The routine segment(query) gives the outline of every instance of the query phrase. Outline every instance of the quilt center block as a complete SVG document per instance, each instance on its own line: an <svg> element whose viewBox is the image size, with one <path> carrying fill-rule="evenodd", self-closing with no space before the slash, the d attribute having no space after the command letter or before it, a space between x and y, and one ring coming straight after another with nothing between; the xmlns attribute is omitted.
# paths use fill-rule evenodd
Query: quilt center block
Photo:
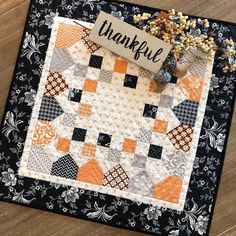
<svg viewBox="0 0 236 236"><path fill-rule="evenodd" d="M154 74L120 57L92 42L89 38L90 31L93 25L85 22L76 22L67 18L55 17L45 63L38 90L19 171L20 175L36 178L56 183L74 186L126 198L132 200L166 207L178 210L183 209L197 146L209 88L212 66L212 62L195 59L201 57L202 53L198 51L191 51L185 54L181 62L188 67L188 74L182 78L172 78L171 82L164 87L157 84L153 81Z"/></svg>

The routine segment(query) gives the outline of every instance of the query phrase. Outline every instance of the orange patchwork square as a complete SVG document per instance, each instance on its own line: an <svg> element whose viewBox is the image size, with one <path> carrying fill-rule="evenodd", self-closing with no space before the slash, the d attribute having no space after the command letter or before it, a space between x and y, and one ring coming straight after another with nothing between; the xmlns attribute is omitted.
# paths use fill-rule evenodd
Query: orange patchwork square
<svg viewBox="0 0 236 236"><path fill-rule="evenodd" d="M84 87L83 90L89 92L96 92L97 86L97 81L95 80L89 79L85 79L84 83Z"/></svg>
<svg viewBox="0 0 236 236"><path fill-rule="evenodd" d="M114 72L122 73L126 73L128 64L128 62L124 60L121 60L117 59L115 63L114 70Z"/></svg>
<svg viewBox="0 0 236 236"><path fill-rule="evenodd" d="M154 124L153 131L156 132L162 133L166 134L168 125L168 122L163 120L156 119Z"/></svg>
<svg viewBox="0 0 236 236"><path fill-rule="evenodd" d="M78 111L78 115L80 116L84 116L87 117L91 115L92 111L92 106L90 104L80 103Z"/></svg>
<svg viewBox="0 0 236 236"><path fill-rule="evenodd" d="M149 85L149 92L156 92L158 87L157 82L153 80L150 80Z"/></svg>
<svg viewBox="0 0 236 236"><path fill-rule="evenodd" d="M92 144L85 143L82 148L82 155L90 157L94 157L96 152L96 145Z"/></svg>
<svg viewBox="0 0 236 236"><path fill-rule="evenodd" d="M71 140L64 138L59 138L58 137L57 148L58 151L69 152L70 148Z"/></svg>
<svg viewBox="0 0 236 236"><path fill-rule="evenodd" d="M148 87L150 93L151 92L160 93L165 89L165 85L158 84L155 80L151 79L150 78L149 85L149 89Z"/></svg>
<svg viewBox="0 0 236 236"><path fill-rule="evenodd" d="M124 139L123 146L123 151L131 153L134 153L136 148L136 144L137 142L136 140L128 139Z"/></svg>

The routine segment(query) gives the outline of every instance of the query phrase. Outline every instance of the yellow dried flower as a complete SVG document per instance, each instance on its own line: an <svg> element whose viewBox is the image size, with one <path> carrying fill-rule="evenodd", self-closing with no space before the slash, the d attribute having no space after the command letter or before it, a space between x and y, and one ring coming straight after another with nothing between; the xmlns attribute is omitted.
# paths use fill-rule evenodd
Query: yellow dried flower
<svg viewBox="0 0 236 236"><path fill-rule="evenodd" d="M206 35L193 36L189 31L189 29L195 29L199 23L202 23L205 28L209 27L209 23L207 19L188 20L188 16L184 16L182 12L177 12L173 9L168 12L161 12L157 14L156 13L156 17L152 17L149 13L144 13L141 15L139 14L134 17L134 23L141 23L146 24L142 29L159 38L167 42L172 44L173 46L172 52L176 58L178 60L183 53L188 50L192 47L203 50L207 55L208 59L214 57L216 46L213 38ZM228 45L232 44L229 39ZM231 49L227 52L232 54Z"/></svg>

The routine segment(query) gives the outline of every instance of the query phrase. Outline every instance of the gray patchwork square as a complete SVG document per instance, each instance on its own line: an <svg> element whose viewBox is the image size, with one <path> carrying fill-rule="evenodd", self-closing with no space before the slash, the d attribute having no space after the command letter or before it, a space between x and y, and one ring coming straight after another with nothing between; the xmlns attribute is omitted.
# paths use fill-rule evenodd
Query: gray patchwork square
<svg viewBox="0 0 236 236"><path fill-rule="evenodd" d="M64 125L69 127L73 127L75 126L76 116L75 114L65 113L63 117L63 123Z"/></svg>
<svg viewBox="0 0 236 236"><path fill-rule="evenodd" d="M145 168L146 166L147 157L141 155L137 155L135 154L133 159L132 166L134 166L140 168Z"/></svg>
<svg viewBox="0 0 236 236"><path fill-rule="evenodd" d="M110 83L112 82L112 76L113 72L108 70L101 69L99 77L99 79L101 82Z"/></svg>
<svg viewBox="0 0 236 236"><path fill-rule="evenodd" d="M142 129L141 128L137 137L137 139L139 142L150 143L151 141L152 131L150 130Z"/></svg>
<svg viewBox="0 0 236 236"><path fill-rule="evenodd" d="M80 64L76 64L74 71L74 76L76 76L85 78L87 74L88 66Z"/></svg>
<svg viewBox="0 0 236 236"><path fill-rule="evenodd" d="M27 169L30 170L41 173L46 174L50 174L53 163L53 162L47 154L46 150L43 149L43 147L34 146L34 144L31 148L30 153L30 157L27 164Z"/></svg>
<svg viewBox="0 0 236 236"><path fill-rule="evenodd" d="M173 104L173 102L174 98L172 96L166 95L161 95L160 97L159 106L162 107L168 108L172 108Z"/></svg>
<svg viewBox="0 0 236 236"><path fill-rule="evenodd" d="M120 159L122 155L121 151L120 151L116 149L109 149L108 154L108 160L111 161L115 162L119 162Z"/></svg>
<svg viewBox="0 0 236 236"><path fill-rule="evenodd" d="M54 48L52 57L50 66L50 70L56 72L62 72L66 70L70 67L74 65L74 62L69 53L68 49L64 48Z"/></svg>

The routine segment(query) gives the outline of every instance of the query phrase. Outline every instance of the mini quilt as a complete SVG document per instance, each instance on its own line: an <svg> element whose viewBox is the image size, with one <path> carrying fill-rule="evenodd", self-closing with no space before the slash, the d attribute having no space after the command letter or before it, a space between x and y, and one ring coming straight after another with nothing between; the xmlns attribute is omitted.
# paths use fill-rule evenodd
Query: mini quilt
<svg viewBox="0 0 236 236"><path fill-rule="evenodd" d="M154 81L154 74L91 42L89 38L89 34L93 25L82 21L76 22L72 19L55 16L45 62L37 93L28 131L24 149L19 168L20 175L83 188L146 203L182 210L183 208L192 170L208 95L213 62L198 63L195 58L200 57L201 51L189 51L182 59L184 64L191 66L187 75L163 87Z"/></svg>
<svg viewBox="0 0 236 236"><path fill-rule="evenodd" d="M162 85L155 82L153 73L113 53L90 40L90 34L98 13L103 10L133 25L133 15L148 12L152 14L161 10L115 1L63 1L49 2L33 0L30 7L9 97L0 131L0 200L28 205L37 208L155 235L181 236L208 235L213 212L232 114L235 95L235 73L222 73L223 63L214 58L210 61L198 60L205 54L199 50L188 50L181 59L181 63L189 69L186 75L179 78L172 76L170 83ZM226 37L236 39L236 25L219 21L210 20L209 32L214 38L219 48Z"/></svg>

